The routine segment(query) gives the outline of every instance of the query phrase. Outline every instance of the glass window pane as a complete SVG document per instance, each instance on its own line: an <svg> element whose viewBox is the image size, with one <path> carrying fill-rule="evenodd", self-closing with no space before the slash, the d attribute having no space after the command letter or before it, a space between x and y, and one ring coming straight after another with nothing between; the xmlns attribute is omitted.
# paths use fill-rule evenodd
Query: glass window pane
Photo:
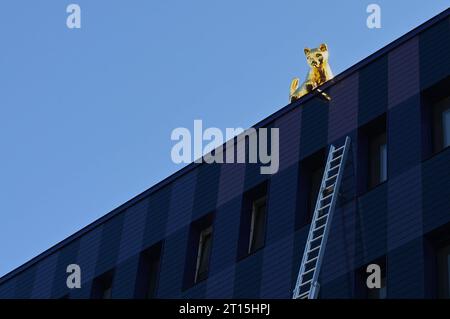
<svg viewBox="0 0 450 319"><path fill-rule="evenodd" d="M309 213L309 217L308 221L309 223L312 218L312 217L315 207L322 180L324 168L321 168L314 170L311 176L311 181L309 199L308 205Z"/></svg>
<svg viewBox="0 0 450 319"><path fill-rule="evenodd" d="M450 245L446 245L439 248L437 256L437 268L438 298L449 298L450 276Z"/></svg>
<svg viewBox="0 0 450 319"><path fill-rule="evenodd" d="M111 287L106 287L103 292L102 298L105 299L111 299L112 291Z"/></svg>
<svg viewBox="0 0 450 319"><path fill-rule="evenodd" d="M447 284L448 284L446 288L447 294L446 298L449 298L450 297L448 293L450 286L450 255L447 255L447 266L446 264L447 272Z"/></svg>
<svg viewBox="0 0 450 319"><path fill-rule="evenodd" d="M149 282L147 294L147 298L154 298L156 291L157 281L159 266L159 259L152 261L149 268Z"/></svg>
<svg viewBox="0 0 450 319"><path fill-rule="evenodd" d="M381 146L380 144L380 183L381 183L387 180L387 146L386 144L382 144Z"/></svg>
<svg viewBox="0 0 450 319"><path fill-rule="evenodd" d="M381 287L379 291L379 299L386 299L387 297L386 279L386 278L387 277L382 277L381 282Z"/></svg>
<svg viewBox="0 0 450 319"><path fill-rule="evenodd" d="M199 251L199 260L197 276L197 282L206 278L208 272L209 260L211 248L211 243L212 239L211 232L207 232L201 236Z"/></svg>
<svg viewBox="0 0 450 319"><path fill-rule="evenodd" d="M443 132L444 148L448 146L450 146L450 109L448 109L443 112Z"/></svg>
<svg viewBox="0 0 450 319"><path fill-rule="evenodd" d="M249 240L249 245L248 252L249 254L264 246L265 237L266 207L266 198L264 197L253 202L253 206L251 220L251 224Z"/></svg>
<svg viewBox="0 0 450 319"><path fill-rule="evenodd" d="M252 240L252 244L251 251L254 251L260 248L264 245L265 227L265 213L266 207L265 203L262 204L255 207L254 218L253 217L254 222Z"/></svg>

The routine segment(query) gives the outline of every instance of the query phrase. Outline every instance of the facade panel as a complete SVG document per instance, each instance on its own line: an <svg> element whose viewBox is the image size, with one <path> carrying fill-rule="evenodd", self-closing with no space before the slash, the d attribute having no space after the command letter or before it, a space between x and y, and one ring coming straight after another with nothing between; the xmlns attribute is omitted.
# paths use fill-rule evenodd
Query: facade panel
<svg viewBox="0 0 450 319"><path fill-rule="evenodd" d="M0 298L90 298L97 294L99 282L111 281L111 298L135 298L141 288L143 257L148 249L157 245L159 255L154 256L158 266L154 284L156 298L291 298L309 229L307 219L308 213L301 201L309 181L301 178L309 166L302 163L320 158L332 143L341 144L347 135L353 139L320 275L320 298L358 298L364 295L361 289L361 274L368 263L386 263L387 298L419 298L435 296L436 268L432 261L440 247L437 240L450 226L450 148L431 154L427 134L432 124L426 116L428 110L429 88L445 87L450 74L450 14L449 9L437 17L338 76L323 88L333 99L328 103L315 92L287 106L255 127L280 128L280 169L275 175L260 174L260 164L192 164L133 199L39 256L0 279ZM387 181L369 188L370 142L364 142L372 128L383 129L386 125L387 157ZM247 249L251 230L248 214L252 214L251 201L265 197L265 215L263 244L253 251ZM192 278L199 247L199 232L206 226L211 226L211 252L205 277L197 281ZM66 267L70 264L79 264L82 270L82 289L68 289ZM448 96L448 91L441 90L440 95Z"/></svg>

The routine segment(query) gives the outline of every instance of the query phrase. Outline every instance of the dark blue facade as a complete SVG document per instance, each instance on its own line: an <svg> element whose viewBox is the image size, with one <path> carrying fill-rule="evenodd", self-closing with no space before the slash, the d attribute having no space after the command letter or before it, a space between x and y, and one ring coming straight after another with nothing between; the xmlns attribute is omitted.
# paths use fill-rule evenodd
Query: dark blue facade
<svg viewBox="0 0 450 319"><path fill-rule="evenodd" d="M351 156L347 163L343 185L343 197L337 205L320 276L320 298L358 298L358 270L369 263L382 259L386 261L388 298L436 298L435 241L450 223L450 147L436 153L430 152L427 112L427 99L437 95L448 96L450 67L450 10L446 11L341 74L323 87L333 98L329 103L311 94L287 106L254 127L277 127L280 131L280 170L274 175L260 175L258 164L193 164L173 175L0 279L0 298L91 298L94 279L106 273L112 274L112 298L138 298L143 250L160 244L160 264L155 296L159 298L290 298L310 225L298 223L306 213L299 202L301 192L302 162L318 152L326 150L331 143L341 143L346 135L352 138ZM244 258L237 258L244 193L266 182L267 208L265 247ZM369 191L360 185L364 182L363 127L380 117L385 119L388 150L388 180ZM193 254L190 242L196 224L210 223L213 227L212 251L207 279L196 284L190 283L187 275ZM82 271L82 289L67 289L67 264L79 264Z"/></svg>

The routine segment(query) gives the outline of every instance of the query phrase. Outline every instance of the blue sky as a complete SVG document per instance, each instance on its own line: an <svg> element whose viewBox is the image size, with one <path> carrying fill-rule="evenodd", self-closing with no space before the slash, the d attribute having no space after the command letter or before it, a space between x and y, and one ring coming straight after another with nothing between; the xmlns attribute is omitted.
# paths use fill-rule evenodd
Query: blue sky
<svg viewBox="0 0 450 319"><path fill-rule="evenodd" d="M248 127L286 105L290 79L295 76L304 77L307 71L302 49L306 46L314 47L325 41L329 46L331 67L336 75L448 7L450 1L396 0L363 1L359 0L334 1L208 0L74 0L70 1L56 0L2 0L0 8L0 277L174 172L182 167L171 162L170 152L174 142L170 140L171 131L177 127L193 128L193 119L202 119L205 127ZM70 31L66 26L66 8L72 2L81 6L82 28ZM381 6L382 29L366 28L366 6L374 2Z"/></svg>

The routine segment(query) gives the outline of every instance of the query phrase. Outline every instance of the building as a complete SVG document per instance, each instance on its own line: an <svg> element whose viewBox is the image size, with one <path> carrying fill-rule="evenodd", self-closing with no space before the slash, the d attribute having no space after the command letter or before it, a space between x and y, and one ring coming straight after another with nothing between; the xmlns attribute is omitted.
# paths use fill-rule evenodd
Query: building
<svg viewBox="0 0 450 319"><path fill-rule="evenodd" d="M280 170L274 175L260 175L258 164L192 164L159 183L0 279L0 298L291 298L309 227L312 207L316 197L328 146L333 143L341 143L347 135L352 138L352 146L342 185L342 192L336 208L320 276L320 298L426 298L449 297L450 250L450 8L437 16L350 68L322 87L333 99L328 103L312 93L285 107L259 123L254 127L278 127L280 131ZM365 285L366 265L376 263L382 267L382 289L369 291ZM70 263L81 266L81 289L68 289L66 268Z"/></svg>

